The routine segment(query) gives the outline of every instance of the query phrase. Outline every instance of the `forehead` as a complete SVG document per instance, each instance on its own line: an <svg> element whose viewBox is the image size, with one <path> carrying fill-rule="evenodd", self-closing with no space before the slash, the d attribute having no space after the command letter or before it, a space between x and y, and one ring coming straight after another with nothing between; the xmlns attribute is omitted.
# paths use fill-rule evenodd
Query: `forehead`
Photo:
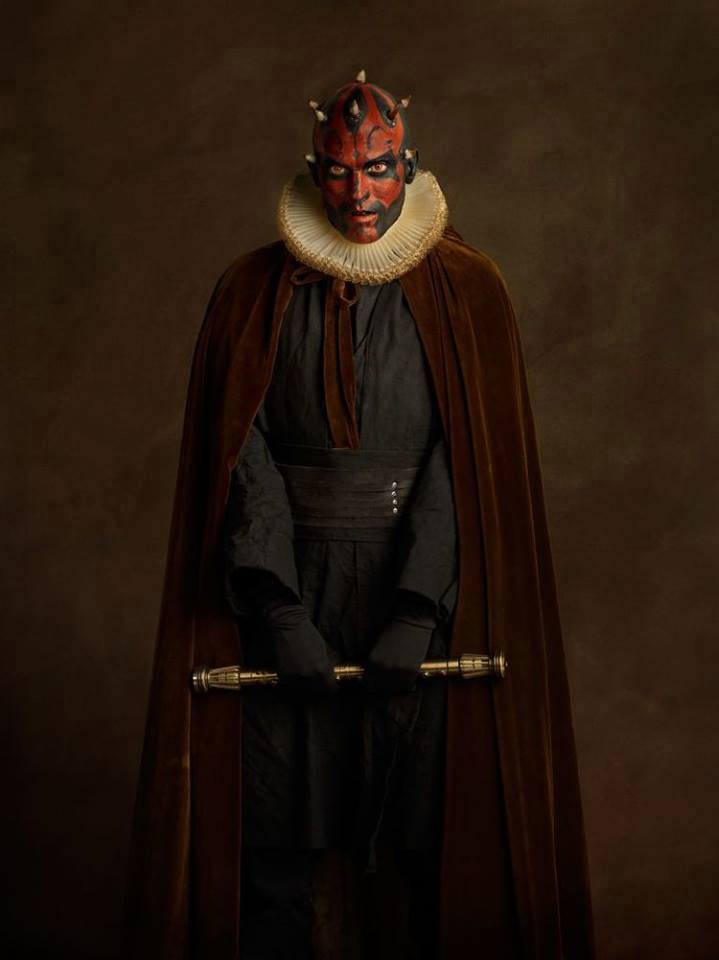
<svg viewBox="0 0 719 960"><path fill-rule="evenodd" d="M392 99L381 89L368 84L351 84L341 89L324 107L327 114L327 121L315 125L313 144L316 153L323 154L350 167L359 166L374 158L390 152L398 156L405 133L403 121L399 115L393 124L388 119L387 112L393 105Z"/></svg>
<svg viewBox="0 0 719 960"><path fill-rule="evenodd" d="M388 138L381 130L369 130L366 134L361 131L355 136L342 137L336 136L328 136L325 141L321 152L328 157L350 167L358 167L375 158L391 153L396 157L398 152L397 146L392 138Z"/></svg>

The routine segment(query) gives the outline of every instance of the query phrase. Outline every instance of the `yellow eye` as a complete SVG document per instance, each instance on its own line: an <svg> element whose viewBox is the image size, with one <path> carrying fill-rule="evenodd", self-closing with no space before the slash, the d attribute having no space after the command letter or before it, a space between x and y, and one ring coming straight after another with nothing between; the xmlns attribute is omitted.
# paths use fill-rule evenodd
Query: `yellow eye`
<svg viewBox="0 0 719 960"><path fill-rule="evenodd" d="M329 167L329 172L334 176L338 176L342 175L345 171L345 167L335 164L334 164Z"/></svg>
<svg viewBox="0 0 719 960"><path fill-rule="evenodd" d="M386 162L377 162L370 166L369 170L374 173L381 173L385 171L388 166Z"/></svg>

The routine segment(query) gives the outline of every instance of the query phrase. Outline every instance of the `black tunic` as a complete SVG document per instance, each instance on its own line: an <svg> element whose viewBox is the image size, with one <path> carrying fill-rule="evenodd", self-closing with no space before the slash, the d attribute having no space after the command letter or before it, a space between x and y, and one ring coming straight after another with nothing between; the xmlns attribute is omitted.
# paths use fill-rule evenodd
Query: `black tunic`
<svg viewBox="0 0 719 960"><path fill-rule="evenodd" d="M283 321L272 380L233 471L225 523L228 599L237 617L250 616L250 604L242 589L242 570L249 568L269 570L300 599L328 644L333 662L362 662L392 611L395 588L417 592L435 603L438 621L428 655L443 656L456 598L456 527L447 453L421 341L399 282L359 287L360 297L352 312L353 353L357 384L357 421L362 449L426 452L406 510L389 539L375 540L358 530L310 540L296 540L286 487L270 451L276 441L329 448L332 444L324 407L322 365L323 307L329 279L295 287ZM259 689L243 694L243 843L249 846L329 847L366 845L373 838L406 849L423 849L438 843L443 777L445 682L421 680L412 694L371 697L356 682L346 681L335 698L293 703L277 689ZM244 625L244 665L272 668L272 658L259 626L250 621Z"/></svg>

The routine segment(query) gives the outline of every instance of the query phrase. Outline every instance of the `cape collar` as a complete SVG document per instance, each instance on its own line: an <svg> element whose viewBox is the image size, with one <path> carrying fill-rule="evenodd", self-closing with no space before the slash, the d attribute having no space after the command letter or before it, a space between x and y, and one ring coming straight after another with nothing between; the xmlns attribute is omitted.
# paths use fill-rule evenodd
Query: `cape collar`
<svg viewBox="0 0 719 960"><path fill-rule="evenodd" d="M448 209L444 195L434 175L428 170L418 170L414 180L406 185L404 203L399 217L378 240L367 244L350 242L332 226L326 215L320 192L315 186L309 174L299 174L284 186L278 208L278 226L281 237L292 255L301 262L333 277L360 284L377 284L391 281L416 266L440 239L447 223Z"/></svg>

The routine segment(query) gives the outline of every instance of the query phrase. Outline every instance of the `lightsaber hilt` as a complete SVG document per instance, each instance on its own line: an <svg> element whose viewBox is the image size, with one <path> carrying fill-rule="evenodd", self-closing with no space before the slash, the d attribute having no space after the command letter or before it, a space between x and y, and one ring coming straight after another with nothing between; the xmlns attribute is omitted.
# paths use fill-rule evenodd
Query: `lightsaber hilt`
<svg viewBox="0 0 719 960"><path fill-rule="evenodd" d="M419 675L426 678L451 677L470 679L481 677L504 678L509 664L501 650L490 654L462 654L457 657L428 660L420 664ZM195 693L205 694L214 690L237 691L250 687L278 685L279 673L266 670L242 670L239 666L233 665L219 668L199 667L192 672L192 688ZM363 678L367 670L362 664L338 664L333 667L337 681L343 681Z"/></svg>

